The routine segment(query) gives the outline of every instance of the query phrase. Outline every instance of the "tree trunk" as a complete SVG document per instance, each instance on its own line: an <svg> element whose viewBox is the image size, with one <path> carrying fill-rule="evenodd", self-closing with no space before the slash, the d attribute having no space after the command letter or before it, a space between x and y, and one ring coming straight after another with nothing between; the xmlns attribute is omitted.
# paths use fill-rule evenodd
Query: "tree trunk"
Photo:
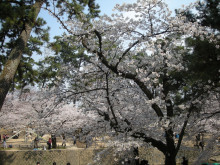
<svg viewBox="0 0 220 165"><path fill-rule="evenodd" d="M176 165L176 161L177 149L176 150L174 139L174 135L172 129L170 129L166 131L165 132L167 145L167 149L165 153L164 152L165 158L165 165Z"/></svg>
<svg viewBox="0 0 220 165"><path fill-rule="evenodd" d="M26 24L25 27L25 28L21 33L21 34L16 42L16 46L12 49L9 55L9 57L4 66L4 68L0 76L0 112L7 94L10 88L12 82L17 70L19 64L24 50L27 44L27 42L30 36L30 34L34 25L35 24L31 25ZM43 5L43 1L39 1L41 0L37 1L36 2L33 6L33 7L35 11L35 19L33 20L36 20L39 13L42 5Z"/></svg>
<svg viewBox="0 0 220 165"><path fill-rule="evenodd" d="M165 165L176 165L176 155L172 153L167 153L165 156Z"/></svg>

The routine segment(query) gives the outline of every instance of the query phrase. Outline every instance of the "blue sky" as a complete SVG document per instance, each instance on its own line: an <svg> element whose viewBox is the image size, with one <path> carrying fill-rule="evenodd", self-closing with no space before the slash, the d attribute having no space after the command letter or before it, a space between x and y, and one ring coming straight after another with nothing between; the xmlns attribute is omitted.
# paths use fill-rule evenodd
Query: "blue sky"
<svg viewBox="0 0 220 165"><path fill-rule="evenodd" d="M111 13L113 8L117 3L120 4L125 3L123 2L128 3L133 3L137 1L135 0L96 0L96 1L100 6L102 13ZM165 0L166 2L172 10L177 9L175 8L180 8L182 4L186 5L192 3L190 2L194 2L197 0Z"/></svg>
<svg viewBox="0 0 220 165"><path fill-rule="evenodd" d="M50 39L51 39L56 35L60 35L66 30L63 30L57 22L56 19L49 15L47 11L43 10L42 9L39 15L39 16L44 18L47 22L47 25L50 26ZM121 4L125 2L126 3L132 3L137 1L135 0L96 0L96 1L100 6L101 14L106 14L110 15L112 12L112 10L116 4ZM195 2L195 0L165 0L171 9L173 10L181 7L182 4L186 5L192 3L190 2Z"/></svg>

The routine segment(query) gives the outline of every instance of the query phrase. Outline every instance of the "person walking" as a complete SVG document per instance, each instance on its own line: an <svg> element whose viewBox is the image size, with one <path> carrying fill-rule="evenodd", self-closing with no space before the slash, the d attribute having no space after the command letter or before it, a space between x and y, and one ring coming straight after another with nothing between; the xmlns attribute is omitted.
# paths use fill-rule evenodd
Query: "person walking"
<svg viewBox="0 0 220 165"><path fill-rule="evenodd" d="M32 140L30 132L27 136L27 142L30 140ZM19 136L19 135L18 134L18 136Z"/></svg>
<svg viewBox="0 0 220 165"><path fill-rule="evenodd" d="M204 143L205 142L201 141L199 143L200 148L201 146L202 152L204 148Z"/></svg>
<svg viewBox="0 0 220 165"><path fill-rule="evenodd" d="M56 148L57 147L56 140L56 135L54 134L51 135L52 143L52 148Z"/></svg>
<svg viewBox="0 0 220 165"><path fill-rule="evenodd" d="M73 145L76 145L76 138L73 134Z"/></svg>
<svg viewBox="0 0 220 165"><path fill-rule="evenodd" d="M64 133L62 136L62 146L66 147L66 141Z"/></svg>
<svg viewBox="0 0 220 165"><path fill-rule="evenodd" d="M140 165L149 165L148 160L142 160Z"/></svg>
<svg viewBox="0 0 220 165"><path fill-rule="evenodd" d="M38 148L38 137L35 137L34 142L34 148Z"/></svg>
<svg viewBox="0 0 220 165"><path fill-rule="evenodd" d="M6 139L6 135L4 133L3 138L3 148L6 149L7 147Z"/></svg>
<svg viewBox="0 0 220 165"><path fill-rule="evenodd" d="M196 137L196 142L195 146L197 146L199 148L200 135L200 132Z"/></svg>
<svg viewBox="0 0 220 165"><path fill-rule="evenodd" d="M50 137L47 143L48 145L48 150L52 149L51 148L52 141Z"/></svg>
<svg viewBox="0 0 220 165"><path fill-rule="evenodd" d="M183 159L182 165L188 165L188 161L184 156Z"/></svg>

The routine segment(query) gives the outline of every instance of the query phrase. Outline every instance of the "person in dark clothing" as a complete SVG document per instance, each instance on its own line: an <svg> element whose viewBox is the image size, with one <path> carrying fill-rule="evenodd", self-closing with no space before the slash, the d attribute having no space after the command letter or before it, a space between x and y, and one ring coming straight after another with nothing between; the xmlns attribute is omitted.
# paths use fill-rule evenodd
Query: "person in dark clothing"
<svg viewBox="0 0 220 165"><path fill-rule="evenodd" d="M70 165L70 163L67 163L67 165Z"/></svg>
<svg viewBox="0 0 220 165"><path fill-rule="evenodd" d="M56 165L56 162L53 162L53 165Z"/></svg>
<svg viewBox="0 0 220 165"><path fill-rule="evenodd" d="M35 136L34 143L34 148L38 148L38 144L39 140L38 135L36 138Z"/></svg>
<svg viewBox="0 0 220 165"><path fill-rule="evenodd" d="M149 165L148 162L148 160L142 160L140 165Z"/></svg>
<svg viewBox="0 0 220 165"><path fill-rule="evenodd" d="M52 148L56 148L57 146L56 141L56 137L53 133L51 137L52 141Z"/></svg>
<svg viewBox="0 0 220 165"><path fill-rule="evenodd" d="M133 150L134 157L135 161L135 165L139 165L139 152L138 147L134 147Z"/></svg>
<svg viewBox="0 0 220 165"><path fill-rule="evenodd" d="M183 159L182 165L188 165L188 161L184 156Z"/></svg>
<svg viewBox="0 0 220 165"><path fill-rule="evenodd" d="M203 151L204 146L204 142L202 140L199 144L199 145Z"/></svg>
<svg viewBox="0 0 220 165"><path fill-rule="evenodd" d="M76 145L76 138L77 137L73 136L73 145Z"/></svg>
<svg viewBox="0 0 220 165"><path fill-rule="evenodd" d="M52 141L50 137L47 143L48 145L48 149L50 150L51 149L51 145Z"/></svg>
<svg viewBox="0 0 220 165"><path fill-rule="evenodd" d="M199 147L200 135L199 133L196 137L196 142L195 146Z"/></svg>

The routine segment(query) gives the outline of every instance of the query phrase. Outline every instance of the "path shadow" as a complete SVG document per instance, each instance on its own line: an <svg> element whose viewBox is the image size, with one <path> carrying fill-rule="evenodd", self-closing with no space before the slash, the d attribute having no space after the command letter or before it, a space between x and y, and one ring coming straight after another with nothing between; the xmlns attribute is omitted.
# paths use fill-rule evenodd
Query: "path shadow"
<svg viewBox="0 0 220 165"><path fill-rule="evenodd" d="M1 151L0 152L0 165L4 165L7 161L7 164L11 164L14 160L15 159L14 154L13 152Z"/></svg>

